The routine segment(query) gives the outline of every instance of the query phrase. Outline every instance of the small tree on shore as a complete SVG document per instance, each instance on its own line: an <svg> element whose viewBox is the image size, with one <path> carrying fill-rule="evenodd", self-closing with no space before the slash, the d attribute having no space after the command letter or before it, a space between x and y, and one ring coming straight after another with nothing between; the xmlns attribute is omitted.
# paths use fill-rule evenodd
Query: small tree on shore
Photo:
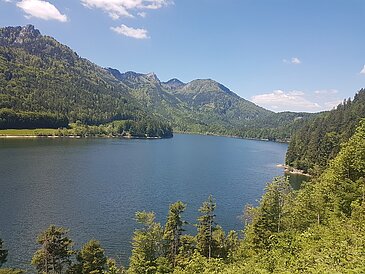
<svg viewBox="0 0 365 274"><path fill-rule="evenodd" d="M38 236L37 241L42 247L36 251L33 257L31 262L36 268L39 273L54 273L59 274L64 272L71 263L71 259L70 258L74 251L72 251L73 242L67 236L68 231L64 228L52 225Z"/></svg>

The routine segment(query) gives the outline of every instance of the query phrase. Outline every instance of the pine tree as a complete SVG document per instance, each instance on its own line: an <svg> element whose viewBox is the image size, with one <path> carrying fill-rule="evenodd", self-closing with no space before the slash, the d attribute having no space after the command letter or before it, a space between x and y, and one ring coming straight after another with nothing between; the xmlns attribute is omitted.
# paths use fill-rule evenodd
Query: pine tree
<svg viewBox="0 0 365 274"><path fill-rule="evenodd" d="M286 214L284 206L289 196L292 192L292 190L288 180L283 177L275 178L273 182L267 185L266 192L263 196L259 206L257 210L257 214L254 219L251 225L253 229L254 237L253 241L256 247L268 247L269 239L272 234L281 232L283 229L283 218Z"/></svg>
<svg viewBox="0 0 365 274"><path fill-rule="evenodd" d="M156 272L156 262L157 258L163 255L163 242L162 244L163 236L163 229L160 224L155 222L155 214L152 212L136 212L136 222L144 226L140 229L137 229L134 233L132 244L132 255L130 259L130 264L129 273L137 274L154 273Z"/></svg>
<svg viewBox="0 0 365 274"><path fill-rule="evenodd" d="M36 268L39 273L63 273L65 267L70 266L71 263L70 256L75 253L72 250L73 242L67 236L68 231L64 228L52 225L40 234L37 239L37 242L43 246L40 249L36 251L32 259L32 263Z"/></svg>
<svg viewBox="0 0 365 274"><path fill-rule="evenodd" d="M198 211L203 214L198 218L197 230L197 247L200 253L209 259L212 257L214 246L213 232L216 225L214 221L215 217L214 211L216 207L216 204L213 198L211 194L206 201L202 205Z"/></svg>
<svg viewBox="0 0 365 274"><path fill-rule="evenodd" d="M178 253L180 245L180 238L183 231L183 226L185 222L181 219L181 215L184 211L187 205L180 201L170 205L168 216L164 231L164 235L163 237L166 242L168 251L167 252L167 256L171 264L175 267L176 264L175 259Z"/></svg>
<svg viewBox="0 0 365 274"><path fill-rule="evenodd" d="M91 240L85 244L79 253L77 257L77 259L79 262L81 266L81 273L86 274L99 274L103 273L103 271L107 262L107 258L106 258L104 250L100 245L99 241L95 240Z"/></svg>
<svg viewBox="0 0 365 274"><path fill-rule="evenodd" d="M125 269L122 267L118 267L116 261L114 259L108 258L107 261L107 270L102 272L104 273L102 274L122 274L126 273Z"/></svg>

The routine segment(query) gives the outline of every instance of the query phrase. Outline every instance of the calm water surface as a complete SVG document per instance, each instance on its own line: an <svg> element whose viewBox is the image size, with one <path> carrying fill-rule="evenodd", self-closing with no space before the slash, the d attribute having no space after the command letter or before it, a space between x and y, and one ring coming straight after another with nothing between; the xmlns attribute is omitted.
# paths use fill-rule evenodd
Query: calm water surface
<svg viewBox="0 0 365 274"><path fill-rule="evenodd" d="M266 183L276 176L284 174L275 164L283 163L287 145L278 143L246 140L221 137L188 135L175 135L173 139L161 140L80 139L48 139L20 140L0 139L0 235L9 251L7 267L27 267L37 246L35 242L36 235L52 224L69 228L71 237L79 246L92 238L100 240L108 255L125 264L130 254L130 243L135 224L133 218L135 211L142 210L155 211L158 221L164 222L170 203L181 200L189 205L184 218L191 223L195 222L198 208L209 194L213 194L217 203L217 222L226 230L230 229L241 230L243 226L237 217L241 214L243 206L247 203L255 204L262 194ZM192 233L195 228L191 225L186 229Z"/></svg>

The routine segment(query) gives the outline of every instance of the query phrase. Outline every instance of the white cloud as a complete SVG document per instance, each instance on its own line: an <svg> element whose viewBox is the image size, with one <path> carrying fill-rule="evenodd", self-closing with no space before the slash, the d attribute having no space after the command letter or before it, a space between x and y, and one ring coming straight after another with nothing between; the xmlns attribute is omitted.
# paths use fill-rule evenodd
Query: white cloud
<svg viewBox="0 0 365 274"><path fill-rule="evenodd" d="M291 91L275 90L271 92L254 96L250 99L256 104L268 109L278 112L282 111L309 112L315 112L328 110L332 109L342 102L338 97L339 90L334 89L325 89L321 90L317 90L313 92L306 92L295 90Z"/></svg>
<svg viewBox="0 0 365 274"><path fill-rule="evenodd" d="M82 4L86 7L91 8L99 8L107 12L110 17L115 20L120 18L121 17L133 17L133 15L129 13L126 7L122 2L124 2L125 1L115 0L81 0Z"/></svg>
<svg viewBox="0 0 365 274"><path fill-rule="evenodd" d="M363 68L360 72L360 74L364 74L365 76L365 64Z"/></svg>
<svg viewBox="0 0 365 274"><path fill-rule="evenodd" d="M301 64L301 60L300 59L296 57L292 57L290 60L284 59L283 60L284 63L288 64L292 64L297 65Z"/></svg>
<svg viewBox="0 0 365 274"><path fill-rule="evenodd" d="M280 90L276 90L270 93L253 96L251 99L254 103L271 110L276 111L307 111L311 112L316 111L320 111L321 107L318 103L312 102L305 98L305 93L301 91L291 91L287 92Z"/></svg>
<svg viewBox="0 0 365 274"><path fill-rule="evenodd" d="M46 1L40 0L23 0L19 2L16 5L26 13L26 17L29 18L34 17L39 18L45 20L57 20L61 22L65 22L68 20L66 15L60 13L60 11L52 4Z"/></svg>
<svg viewBox="0 0 365 274"><path fill-rule="evenodd" d="M108 13L111 18L115 20L124 17L134 17L133 11L151 9L159 9L172 3L172 1L168 0L81 0L81 2L85 7L92 8L98 8L103 10Z"/></svg>
<svg viewBox="0 0 365 274"><path fill-rule="evenodd" d="M338 92L338 90L334 89L326 89L322 90L317 90L313 92L317 95L330 95L337 94Z"/></svg>
<svg viewBox="0 0 365 274"><path fill-rule="evenodd" d="M145 39L149 38L148 35L148 31L144 29L137 28L132 28L123 24L117 27L111 27L112 30L117 33L125 36L137 39Z"/></svg>
<svg viewBox="0 0 365 274"><path fill-rule="evenodd" d="M301 62L297 57L293 57L291 60L291 63L294 64L301 64Z"/></svg>
<svg viewBox="0 0 365 274"><path fill-rule="evenodd" d="M144 18L148 15L147 14L146 12L141 12L137 13L137 15L143 18Z"/></svg>

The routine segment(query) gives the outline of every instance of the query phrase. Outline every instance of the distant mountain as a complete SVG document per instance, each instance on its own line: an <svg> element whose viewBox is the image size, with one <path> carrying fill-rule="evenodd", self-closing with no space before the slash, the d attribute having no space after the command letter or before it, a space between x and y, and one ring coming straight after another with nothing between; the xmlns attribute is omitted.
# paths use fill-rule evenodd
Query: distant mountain
<svg viewBox="0 0 365 274"><path fill-rule="evenodd" d="M165 88L170 89L176 89L184 86L186 84L184 83L179 80L175 78L173 78L166 82L162 83Z"/></svg>
<svg viewBox="0 0 365 274"><path fill-rule="evenodd" d="M120 73L117 69L108 68L109 71L123 84L129 87L132 96L143 104L143 108L167 118L173 125L176 130L188 132L197 132L217 134L234 135L243 137L287 140L292 132L301 122L314 114L286 112L278 114L260 107L249 101L242 98L223 85L211 79L200 79L194 80L188 83L184 83L175 78L162 83L154 73L145 74L133 72Z"/></svg>
<svg viewBox="0 0 365 274"><path fill-rule="evenodd" d="M123 84L131 88L130 92L134 98L142 102L145 109L158 113L167 118L180 130L187 131L194 131L197 127L205 128L209 132L209 126L213 125L220 126L223 128L241 126L254 119L269 116L272 112L264 109L240 97L218 82L209 79L205 80L195 80L186 84L176 79L174 79L162 84L154 73L143 74L132 72L121 73L114 69L107 69ZM184 124L183 118L188 116L189 122ZM187 123L187 129L180 126ZM197 130L199 133L202 129Z"/></svg>
<svg viewBox="0 0 365 274"><path fill-rule="evenodd" d="M274 138L279 136L286 139L288 134L278 134L281 128L289 126L299 117L306 118L311 115L294 113L286 114L277 114L256 105L240 97L223 85L211 79L199 79L185 84L176 78L162 83L154 73L143 74L130 71L124 73L112 68L102 68L85 59L80 57L70 48L58 42L53 37L43 36L34 26L28 25L23 27L6 27L0 29L0 109L9 109L16 112L25 112L44 113L44 117L65 117L71 122L78 120L86 124L97 124L126 119L139 120L147 118L151 118L171 123L174 129L178 131L233 135L245 137Z"/></svg>

